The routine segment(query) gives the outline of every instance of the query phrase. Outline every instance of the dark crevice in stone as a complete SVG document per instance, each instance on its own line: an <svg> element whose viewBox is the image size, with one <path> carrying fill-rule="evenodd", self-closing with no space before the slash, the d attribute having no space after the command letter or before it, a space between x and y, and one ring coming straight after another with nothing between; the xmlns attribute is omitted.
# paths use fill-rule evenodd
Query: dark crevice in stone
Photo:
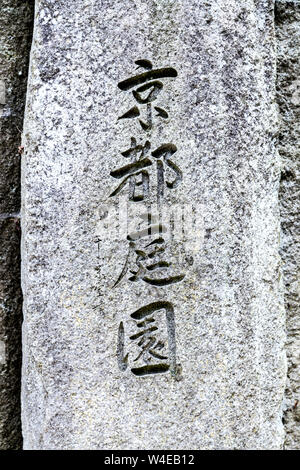
<svg viewBox="0 0 300 470"><path fill-rule="evenodd" d="M23 124L29 57L32 35L34 12L34 0L7 0L1 4L0 34L0 450L14 450L22 448L21 418L20 401L22 348L21 343L22 308L22 295L20 281L20 195L21 136Z"/></svg>

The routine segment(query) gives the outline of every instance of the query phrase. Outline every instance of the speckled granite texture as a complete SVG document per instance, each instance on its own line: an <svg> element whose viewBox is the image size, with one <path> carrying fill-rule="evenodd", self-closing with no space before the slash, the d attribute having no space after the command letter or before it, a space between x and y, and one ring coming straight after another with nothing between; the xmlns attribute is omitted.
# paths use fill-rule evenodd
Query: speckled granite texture
<svg viewBox="0 0 300 470"><path fill-rule="evenodd" d="M25 449L281 449L284 441L282 406L286 378L285 329L283 286L279 253L280 232L278 195L281 165L275 142L278 131L275 85L276 65L273 0L129 0L123 1L41 0L37 1L23 143L25 148L22 172L22 283L24 298L22 417ZM177 204L201 208L203 222L191 245L180 238L167 238L167 231L149 236L149 213L157 209L151 228L160 219L159 209L163 206L169 215ZM122 200L128 201L133 233L105 236L102 230ZM147 217L137 222L137 210L145 204Z"/></svg>

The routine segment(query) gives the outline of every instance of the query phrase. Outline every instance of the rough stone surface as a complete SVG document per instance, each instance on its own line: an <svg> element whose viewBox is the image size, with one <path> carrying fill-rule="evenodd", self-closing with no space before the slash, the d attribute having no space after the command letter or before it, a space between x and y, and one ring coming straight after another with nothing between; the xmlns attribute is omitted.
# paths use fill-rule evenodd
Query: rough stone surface
<svg viewBox="0 0 300 470"><path fill-rule="evenodd" d="M299 55L300 45L300 2L276 2L276 13L278 86L278 99L280 110L280 118L279 151L282 158L282 173L280 189L281 233L281 254L283 261L283 267L285 290L285 303L287 315L287 344L288 372L284 418L286 434L285 449L300 449L300 443L300 322L299 299L299 267L300 263L299 216L300 209L299 200L299 186L300 118L300 59Z"/></svg>
<svg viewBox="0 0 300 470"><path fill-rule="evenodd" d="M20 255L19 244L20 226L19 222L20 202L20 154L17 149L21 144L21 135L25 101L25 95L33 10L33 1L0 0L0 7L1 15L0 22L0 449L13 449L20 448L22 441L21 435L20 414L21 330L21 304L22 300L20 284Z"/></svg>
<svg viewBox="0 0 300 470"><path fill-rule="evenodd" d="M39 0L37 5L24 133L22 213L22 282L24 297L22 416L25 449L281 449L283 444L282 406L286 371L283 292L279 253L279 220L278 197L280 162L275 146L278 119L275 98L275 44L273 0L146 0L125 1ZM133 145L132 137L143 146L149 140L152 152L167 142L169 151L177 147L177 152L158 163L160 152L149 155L150 195L162 200L162 166L166 165L165 178L169 182L182 171L182 181L174 188L164 186L163 204L170 210L177 202L202 208L204 240L200 230L191 247L180 239L169 240L167 247L181 253L180 263L154 271L155 279L174 268L185 271L183 280L163 287L147 283L135 263L130 273L125 271L129 240L105 237L99 229L117 206L118 196L132 197L133 177L126 181L119 195L110 197L122 179L120 169L130 162L122 153ZM151 304L158 310L152 312L165 348L154 350L167 357L171 372L139 376L132 373L141 363L134 338L135 318L150 320ZM177 77L158 78L164 88L152 90L153 104L146 106L117 84L130 77L150 71L148 60L153 63L153 69L171 67L177 70ZM147 366L158 362L147 349L141 357ZM152 116L152 128L146 129L151 105L160 108ZM139 202L130 202L132 228ZM147 174L145 170L143 184L133 189L147 191ZM113 287L125 264L124 278ZM173 309L175 314L176 364L175 359ZM118 119L130 110L131 118ZM143 98L150 90L142 89ZM159 254L152 259L159 264Z"/></svg>

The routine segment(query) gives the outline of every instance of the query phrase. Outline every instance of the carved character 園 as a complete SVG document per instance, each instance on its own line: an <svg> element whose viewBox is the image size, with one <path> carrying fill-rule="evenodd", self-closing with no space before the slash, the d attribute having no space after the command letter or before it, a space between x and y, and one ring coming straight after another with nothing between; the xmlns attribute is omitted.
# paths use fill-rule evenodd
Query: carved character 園
<svg viewBox="0 0 300 470"><path fill-rule="evenodd" d="M169 371L174 374L176 367L175 323L173 305L167 301L157 301L141 307L129 316L134 320L136 331L127 338L123 322L120 323L119 329L117 351L119 369L124 372L130 364L132 374L140 376L163 373ZM135 354L125 353L125 340L128 345L134 344L135 348ZM160 325L165 322L167 337L160 337Z"/></svg>

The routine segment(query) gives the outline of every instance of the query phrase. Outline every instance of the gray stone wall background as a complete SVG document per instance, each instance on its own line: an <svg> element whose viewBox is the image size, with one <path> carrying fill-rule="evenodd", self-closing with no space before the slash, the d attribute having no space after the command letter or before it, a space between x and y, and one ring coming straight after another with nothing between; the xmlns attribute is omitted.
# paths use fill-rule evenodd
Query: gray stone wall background
<svg viewBox="0 0 300 470"><path fill-rule="evenodd" d="M285 298L287 341L286 345L288 362L286 397L284 408L284 422L286 434L285 449L300 449L300 443L300 321L299 298L300 234L300 222L299 218L300 208L299 176L300 164L300 1L277 1L276 5L275 16L277 39L277 97L279 106L280 126L278 141L278 148L282 161L282 172L279 196L281 217L281 252L285 289Z"/></svg>
<svg viewBox="0 0 300 470"><path fill-rule="evenodd" d="M0 0L0 449L16 449L22 446L20 411L21 351L22 294L20 284L20 183L21 138L27 82L27 75L33 18L33 0Z"/></svg>

